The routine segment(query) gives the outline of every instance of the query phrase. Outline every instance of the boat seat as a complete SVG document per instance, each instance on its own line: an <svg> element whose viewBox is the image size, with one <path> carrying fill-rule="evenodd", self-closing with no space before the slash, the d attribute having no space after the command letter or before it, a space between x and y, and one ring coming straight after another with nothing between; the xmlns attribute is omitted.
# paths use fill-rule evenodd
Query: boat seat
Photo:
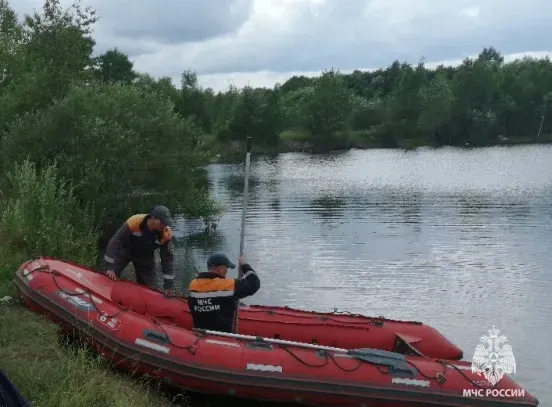
<svg viewBox="0 0 552 407"><path fill-rule="evenodd" d="M420 342L422 338L415 337L405 334L399 333L395 333L396 337L393 347L392 351L398 353L406 355L417 356L426 356L421 353L414 345L414 343Z"/></svg>

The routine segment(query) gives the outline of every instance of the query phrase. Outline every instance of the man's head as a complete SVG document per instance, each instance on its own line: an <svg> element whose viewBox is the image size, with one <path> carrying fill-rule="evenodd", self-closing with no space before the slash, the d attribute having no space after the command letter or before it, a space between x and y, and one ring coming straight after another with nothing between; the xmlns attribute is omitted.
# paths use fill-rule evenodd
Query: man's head
<svg viewBox="0 0 552 407"><path fill-rule="evenodd" d="M148 225L150 228L158 231L162 231L166 226L172 226L172 220L169 209L165 206L161 205L157 205L151 210Z"/></svg>
<svg viewBox="0 0 552 407"><path fill-rule="evenodd" d="M213 272L221 276L221 277L225 277L228 271L228 268L234 269L236 267L235 264L230 261L226 255L220 252L216 252L209 257L207 261L207 265L209 272Z"/></svg>

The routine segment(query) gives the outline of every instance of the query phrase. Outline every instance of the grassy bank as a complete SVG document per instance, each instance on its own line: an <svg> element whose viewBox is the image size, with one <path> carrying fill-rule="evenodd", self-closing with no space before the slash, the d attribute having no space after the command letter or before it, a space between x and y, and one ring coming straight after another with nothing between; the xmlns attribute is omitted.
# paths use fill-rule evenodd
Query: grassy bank
<svg viewBox="0 0 552 407"><path fill-rule="evenodd" d="M142 379L131 378L110 368L109 364L87 353L82 349L68 348L62 340L57 326L45 318L24 308L17 299L12 281L15 272L23 261L43 254L75 260L90 265L94 262L97 235L95 229L86 223L90 214L87 209L80 206L72 194L70 186L62 182L53 166L39 173L29 162L16 166L3 185L0 201L0 256L2 260L0 268L0 297L9 296L13 299L0 305L0 367L27 398L40 407L68 407L143 406L164 407L187 404L175 404Z"/></svg>
<svg viewBox="0 0 552 407"><path fill-rule="evenodd" d="M27 310L12 300L11 304L0 305L0 349L0 367L28 400L41 407L102 407L109 406L126 407L132 405L138 407L166 407L175 405L145 380L141 381L116 372L100 359L92 356L83 349L71 348L63 342L56 325L47 321L41 316Z"/></svg>

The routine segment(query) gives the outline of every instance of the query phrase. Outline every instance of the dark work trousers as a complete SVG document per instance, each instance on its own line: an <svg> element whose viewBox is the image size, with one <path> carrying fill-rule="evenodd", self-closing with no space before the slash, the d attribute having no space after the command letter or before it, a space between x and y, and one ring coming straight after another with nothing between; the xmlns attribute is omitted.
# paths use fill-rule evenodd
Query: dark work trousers
<svg viewBox="0 0 552 407"><path fill-rule="evenodd" d="M135 271L137 283L143 285L147 286L151 288L156 288L156 278L154 258L153 254L151 255L133 256L125 260L121 265L121 270L113 270L119 279L121 274L121 273L124 268L132 261ZM103 267L104 273L109 265L104 259L103 263Z"/></svg>

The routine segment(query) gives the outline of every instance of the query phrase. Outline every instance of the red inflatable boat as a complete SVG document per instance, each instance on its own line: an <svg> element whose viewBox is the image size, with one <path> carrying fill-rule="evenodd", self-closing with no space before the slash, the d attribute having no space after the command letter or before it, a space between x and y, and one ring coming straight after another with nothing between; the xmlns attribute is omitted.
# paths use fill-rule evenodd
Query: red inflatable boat
<svg viewBox="0 0 552 407"><path fill-rule="evenodd" d="M506 375L493 387L482 376L472 373L470 364L466 362L437 360L374 349L344 349L268 338L190 330L176 325L177 319L175 315L158 315L179 301L165 298L163 294L125 282L115 282L102 275L58 261L39 259L24 263L16 273L15 281L18 292L26 306L51 318L67 330L76 332L101 354L126 369L158 377L186 389L213 394L227 394L260 400L301 403L320 406L361 406L404 407L438 406L442 407L477 406L537 406L539 401ZM129 287L136 291L132 305L124 304L126 296L117 297Z"/></svg>
<svg viewBox="0 0 552 407"><path fill-rule="evenodd" d="M417 321L401 321L386 319L382 317L369 317L357 314L337 313L325 313L297 310L285 307L251 305L240 307L238 328L240 334L260 336L349 349L367 347L413 355L455 360L462 359L462 351L434 328ZM148 304L148 313L157 317L162 317L188 329L192 329L192 319L186 298L181 297L177 300L157 302L158 292L144 289L136 284L126 281L118 281L112 299L121 305L131 309L136 304ZM106 292L101 288L105 283L105 278L92 270L76 264L44 257L39 260L49 266L51 270L65 271L85 288L94 291L102 290L103 295L111 296L111 292Z"/></svg>

